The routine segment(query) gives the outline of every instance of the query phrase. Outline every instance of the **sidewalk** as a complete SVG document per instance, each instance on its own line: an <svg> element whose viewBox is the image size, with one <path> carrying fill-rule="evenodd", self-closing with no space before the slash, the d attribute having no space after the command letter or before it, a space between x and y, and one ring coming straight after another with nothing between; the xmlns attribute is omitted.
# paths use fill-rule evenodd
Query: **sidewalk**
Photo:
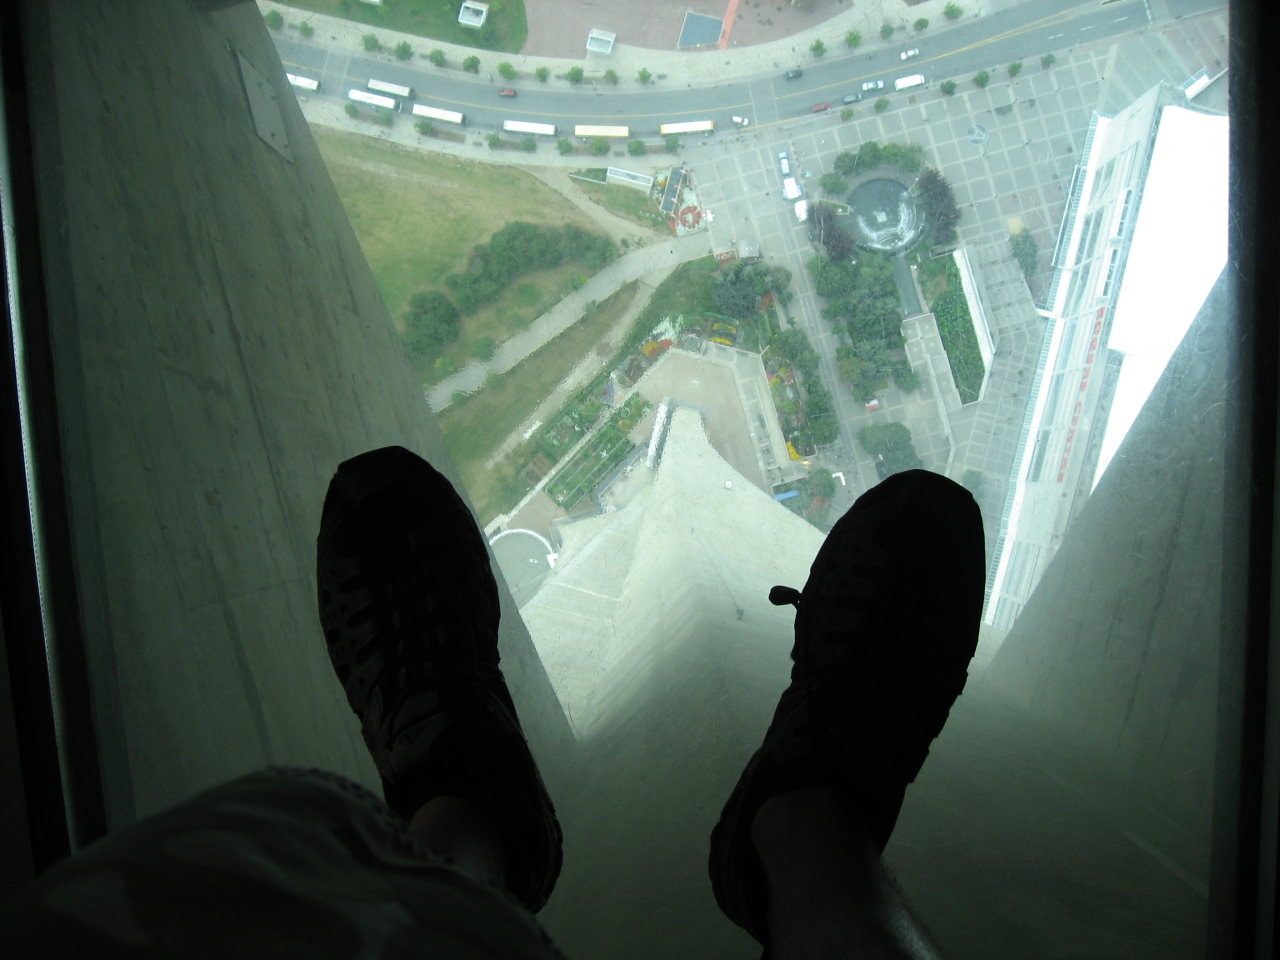
<svg viewBox="0 0 1280 960"><path fill-rule="evenodd" d="M552 77L547 83L567 86L567 81L558 78L572 66L585 69L584 87L603 82L604 71L611 68L621 77L620 84L634 84L641 67L655 75L651 85L661 88L715 86L726 79L767 74L816 62L809 48L816 39L826 45L825 61L861 55L884 49L901 49L937 35L952 27L1032 0L982 0L978 2L957 1L965 13L957 21L948 21L942 12L949 0L926 0L909 8L899 0L873 0L839 13L820 25L779 40L737 48L731 34L728 49L658 50L615 43L611 55L596 54L584 50L582 59L549 58L481 50L338 19L267 0L257 0L261 12L280 11L286 22L281 34L296 41L396 62L391 50L402 41L410 44L415 54L415 65L436 70L423 59L434 48L445 52L448 70L460 71L461 61L471 55L481 59L480 77L496 76L496 64L509 61L519 73L517 80L501 82L516 88L538 86L533 71L542 65L550 69ZM382 53L364 53L362 36L372 32L383 45ZM843 39L851 29L861 32L862 44L852 54ZM886 22L905 27L887 41L880 37L880 26ZM305 19L316 30L311 41L302 39L296 25ZM917 35L910 25L921 16L931 23L925 32Z"/></svg>

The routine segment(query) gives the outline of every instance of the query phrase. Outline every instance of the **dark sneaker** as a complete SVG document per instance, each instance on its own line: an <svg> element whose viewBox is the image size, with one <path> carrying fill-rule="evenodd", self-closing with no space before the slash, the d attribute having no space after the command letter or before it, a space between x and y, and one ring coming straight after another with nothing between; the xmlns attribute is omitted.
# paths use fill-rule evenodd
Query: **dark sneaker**
<svg viewBox="0 0 1280 960"><path fill-rule="evenodd" d="M797 605L791 684L783 694L761 748L751 757L711 836L710 871L713 888L724 914L766 944L767 882L751 837L752 821L763 802L781 792L812 787L832 787L848 808L866 821L876 848L882 851L897 820L907 785L915 779L967 678L967 666L976 648L985 584L984 538L979 508L966 490L940 475L917 470L894 475L863 495L832 529L815 560L803 592L775 586L769 599Z"/></svg>
<svg viewBox="0 0 1280 960"><path fill-rule="evenodd" d="M472 516L448 480L417 455L397 446L354 457L340 465L325 498L318 544L318 586L320 618L331 659L382 779L387 804L407 820L429 799L446 794L467 797L491 814L501 831L508 860L507 889L535 913L547 901L560 871L562 836L552 805L527 744L498 662L499 599L484 540Z"/></svg>

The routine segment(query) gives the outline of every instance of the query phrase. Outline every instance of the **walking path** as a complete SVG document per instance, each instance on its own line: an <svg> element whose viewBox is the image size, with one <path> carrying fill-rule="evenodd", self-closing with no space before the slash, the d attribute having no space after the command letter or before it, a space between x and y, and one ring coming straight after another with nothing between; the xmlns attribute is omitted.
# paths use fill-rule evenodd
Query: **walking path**
<svg viewBox="0 0 1280 960"><path fill-rule="evenodd" d="M426 399L434 412L449 406L455 392L469 393L481 387L489 373L500 374L512 368L574 323L582 316L589 301L602 301L623 284L631 280L650 280L663 270L669 272L681 263L712 253L710 237L705 230L631 251L593 277L580 289L570 294L532 323L530 327L499 345L490 361L474 361L428 390Z"/></svg>

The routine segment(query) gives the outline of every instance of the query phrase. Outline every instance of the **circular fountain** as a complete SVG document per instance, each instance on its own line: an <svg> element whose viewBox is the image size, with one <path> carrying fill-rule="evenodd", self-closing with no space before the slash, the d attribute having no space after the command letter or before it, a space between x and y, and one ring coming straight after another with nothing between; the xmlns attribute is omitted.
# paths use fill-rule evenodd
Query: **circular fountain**
<svg viewBox="0 0 1280 960"><path fill-rule="evenodd" d="M895 180L883 178L868 181L858 186L849 197L853 236L859 247L877 252L894 253L908 249L917 242L924 233L925 224L914 198L910 196L907 187Z"/></svg>

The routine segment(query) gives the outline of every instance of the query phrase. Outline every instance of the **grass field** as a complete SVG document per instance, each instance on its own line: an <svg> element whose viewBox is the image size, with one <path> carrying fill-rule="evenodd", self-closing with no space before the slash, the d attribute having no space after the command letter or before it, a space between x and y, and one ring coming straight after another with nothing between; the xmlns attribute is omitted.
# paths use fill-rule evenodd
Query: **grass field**
<svg viewBox="0 0 1280 960"><path fill-rule="evenodd" d="M463 27L457 23L459 0L387 0L377 6L355 0L284 0L289 6L299 8L299 16L286 16L285 23L291 26L305 19L305 11L315 12L367 25L374 28L382 28L462 45L497 51L519 52L527 38L527 23L523 0L505 0L491 4L485 27L492 23L492 31ZM424 42L414 53L428 53L431 47Z"/></svg>
<svg viewBox="0 0 1280 960"><path fill-rule="evenodd" d="M462 403L452 405L437 415L440 427L483 524L516 504L525 488L513 484L516 455L491 470L485 464L506 438L599 342L630 305L638 289L634 280L603 303L594 315L573 325L503 376L493 379Z"/></svg>
<svg viewBox="0 0 1280 960"><path fill-rule="evenodd" d="M668 236L672 233L652 200L647 194L633 188L578 179L574 179L573 183L590 199L614 214Z"/></svg>
<svg viewBox="0 0 1280 960"><path fill-rule="evenodd" d="M559 227L569 223L596 233L594 224L559 193L522 171L510 167L470 162L316 126L312 131L393 320L401 325L411 294L429 289L448 291L442 280L447 274L464 269L472 247L485 242L504 224L516 220ZM458 343L450 352L461 366L467 346L475 337L490 336L500 343L539 314L528 315L537 302L548 304L558 299L573 265L525 277L496 303L464 320Z"/></svg>

